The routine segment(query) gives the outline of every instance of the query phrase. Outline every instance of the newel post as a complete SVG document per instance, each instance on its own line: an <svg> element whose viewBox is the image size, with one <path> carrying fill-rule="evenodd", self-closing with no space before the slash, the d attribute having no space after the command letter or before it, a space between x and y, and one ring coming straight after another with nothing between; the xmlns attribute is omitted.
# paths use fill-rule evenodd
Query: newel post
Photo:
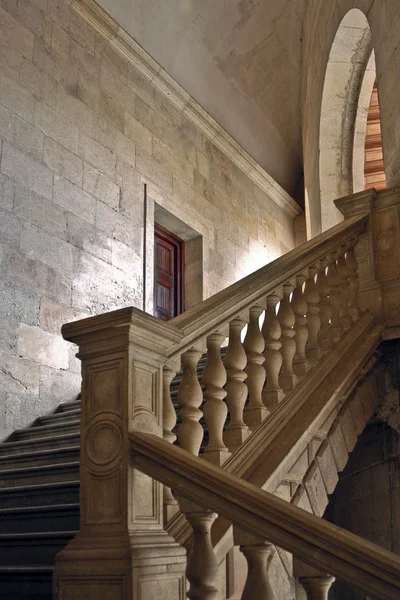
<svg viewBox="0 0 400 600"><path fill-rule="evenodd" d="M127 433L137 430L163 436L163 405L162 401L163 367L167 348L180 340L180 333L168 325L133 308L127 308L63 326L63 337L79 346L78 356L82 362L82 393L80 479L80 532L57 557L53 581L55 599L60 600L151 600L156 597L185 598L185 553L163 529L162 486L133 468Z"/></svg>

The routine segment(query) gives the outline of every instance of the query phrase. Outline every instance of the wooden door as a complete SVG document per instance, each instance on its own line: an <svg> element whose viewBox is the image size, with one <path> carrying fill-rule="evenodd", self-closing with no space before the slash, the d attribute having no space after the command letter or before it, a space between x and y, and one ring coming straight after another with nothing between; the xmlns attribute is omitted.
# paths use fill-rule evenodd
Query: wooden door
<svg viewBox="0 0 400 600"><path fill-rule="evenodd" d="M154 254L154 315L164 320L168 320L180 314L183 310L183 261L184 245L183 241L170 232L158 225L155 225Z"/></svg>

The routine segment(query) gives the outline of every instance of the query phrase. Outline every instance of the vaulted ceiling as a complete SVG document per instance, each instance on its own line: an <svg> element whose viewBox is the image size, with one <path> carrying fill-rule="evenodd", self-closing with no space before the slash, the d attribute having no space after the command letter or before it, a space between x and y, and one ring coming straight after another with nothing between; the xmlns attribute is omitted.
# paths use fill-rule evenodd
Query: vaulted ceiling
<svg viewBox="0 0 400 600"><path fill-rule="evenodd" d="M190 94L241 144L256 161L291 194L294 190L301 176L301 163L300 69L302 24L304 0L99 0L102 7Z"/></svg>

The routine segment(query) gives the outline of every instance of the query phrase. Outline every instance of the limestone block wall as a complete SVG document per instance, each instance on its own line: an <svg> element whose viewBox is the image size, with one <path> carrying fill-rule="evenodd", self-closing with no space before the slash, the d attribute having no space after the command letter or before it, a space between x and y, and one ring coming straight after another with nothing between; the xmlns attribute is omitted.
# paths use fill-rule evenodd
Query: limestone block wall
<svg viewBox="0 0 400 600"><path fill-rule="evenodd" d="M151 310L153 215L169 215L178 228L182 227L189 242L187 272L196 274L196 293L192 292L191 303L212 294L294 247L294 216L275 203L273 199L176 108L62 0L0 0L0 258L1 317L0 340L0 439L56 406L59 402L74 399L80 386L79 364L72 348L60 338L60 328L63 322L129 305Z"/></svg>
<svg viewBox="0 0 400 600"><path fill-rule="evenodd" d="M397 0L382 0L378 2L371 0L337 0L322 3L318 0L312 0L306 3L303 38L302 77L303 135L304 165L306 194L309 204L310 234L317 235L321 228L319 154L319 141L321 106L325 74L330 52L335 35L342 20L349 10L356 8L364 13L371 29L373 49L375 53L377 82L381 115L382 138L385 169L388 187L399 185L400 179L399 159L400 153L400 82L399 75L400 53L400 6ZM336 165L332 160L332 170L337 169Z"/></svg>

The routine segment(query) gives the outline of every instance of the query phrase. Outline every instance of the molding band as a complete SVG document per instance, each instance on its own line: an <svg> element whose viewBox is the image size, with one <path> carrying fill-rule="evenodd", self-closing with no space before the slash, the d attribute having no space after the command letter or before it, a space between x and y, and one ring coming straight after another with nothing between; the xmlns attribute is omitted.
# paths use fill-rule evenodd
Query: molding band
<svg viewBox="0 0 400 600"><path fill-rule="evenodd" d="M303 212L301 208L285 190L259 165L160 65L93 0L68 0L73 10L91 26L121 56L136 68L149 82L156 90L162 94L179 110L236 165L264 192L293 219Z"/></svg>

